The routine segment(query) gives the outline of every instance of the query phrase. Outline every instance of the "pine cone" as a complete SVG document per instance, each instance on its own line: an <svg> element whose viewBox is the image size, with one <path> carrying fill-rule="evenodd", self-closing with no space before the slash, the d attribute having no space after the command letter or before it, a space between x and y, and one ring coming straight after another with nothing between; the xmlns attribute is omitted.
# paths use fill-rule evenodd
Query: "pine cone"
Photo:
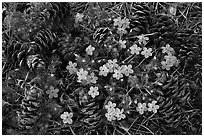
<svg viewBox="0 0 204 137"><path fill-rule="evenodd" d="M45 64L44 60L42 60L40 56L38 55L40 54L35 54L37 55L31 55L27 56L27 64L30 70L31 69L40 69L45 70Z"/></svg>
<svg viewBox="0 0 204 137"><path fill-rule="evenodd" d="M150 11L149 7L141 3L140 4L136 3L134 3L131 10L132 11L131 13L132 15L130 17L130 28L132 31L131 33L135 35L137 35L149 33L149 23L150 15Z"/></svg>
<svg viewBox="0 0 204 137"><path fill-rule="evenodd" d="M76 91L79 93L77 93L79 97L79 109L80 121L84 123L84 126L80 128L84 128L82 129L90 131L93 129L95 130L99 124L99 122L101 119L101 115L99 113L99 105L96 99L95 98L91 98L87 93L85 93L84 89L81 89L81 88Z"/></svg>
<svg viewBox="0 0 204 137"><path fill-rule="evenodd" d="M150 33L154 33L153 37L154 41L154 43L155 43L157 47L164 46L166 44L170 43L176 39L176 27L174 21L169 16L165 15L156 15L156 17L154 17L151 19L150 28ZM161 43L162 41L164 45L159 44Z"/></svg>
<svg viewBox="0 0 204 137"><path fill-rule="evenodd" d="M87 7L88 3L86 2L74 2L70 4L72 14L73 13L80 13L85 11Z"/></svg>
<svg viewBox="0 0 204 137"><path fill-rule="evenodd" d="M174 79L172 76L171 80L167 81L166 84L163 85L163 87L162 91L164 95L157 98L158 102L158 104L160 107L158 112L160 119L164 125L167 125L171 127L176 127L177 125L178 124L184 120L184 113L185 115L184 106L186 105L190 98L190 93L187 82L185 79L178 76L177 75Z"/></svg>
<svg viewBox="0 0 204 137"><path fill-rule="evenodd" d="M21 107L22 111L18 113L18 121L20 126L25 129L30 129L36 122L39 118L41 114L40 114L39 110L43 103L42 96L42 90L35 86L31 86L29 90L27 92L26 90L25 96L22 102Z"/></svg>
<svg viewBox="0 0 204 137"><path fill-rule="evenodd" d="M37 32L37 34L33 36L33 41L38 44L38 47L41 53L44 53L44 55L49 54L51 54L52 50L56 49L57 48L57 44L56 43L58 39L57 34L50 29L48 27L47 29L39 30L41 31Z"/></svg>
<svg viewBox="0 0 204 137"><path fill-rule="evenodd" d="M10 43L7 46L6 51L5 49L5 54L8 60L11 63L15 66L21 66L25 60L25 59L27 52L29 46L28 43L24 42L26 43L22 43L17 41L14 41Z"/></svg>
<svg viewBox="0 0 204 137"><path fill-rule="evenodd" d="M43 15L48 18L45 19L55 24L61 22L62 22L69 17L70 13L70 4L67 2L52 2L47 4L49 5L48 9L47 9L41 14Z"/></svg>
<svg viewBox="0 0 204 137"><path fill-rule="evenodd" d="M197 33L196 35L193 30L186 30L183 32L178 32L176 41L173 43L172 44L175 50L177 51L178 57L180 60L180 65L182 68L184 73L189 74L191 73L193 77L193 75L198 71L199 71L201 70L197 70L195 66L197 66L195 65L201 66L202 58L201 47L201 35L200 37ZM197 71L195 71L196 69Z"/></svg>

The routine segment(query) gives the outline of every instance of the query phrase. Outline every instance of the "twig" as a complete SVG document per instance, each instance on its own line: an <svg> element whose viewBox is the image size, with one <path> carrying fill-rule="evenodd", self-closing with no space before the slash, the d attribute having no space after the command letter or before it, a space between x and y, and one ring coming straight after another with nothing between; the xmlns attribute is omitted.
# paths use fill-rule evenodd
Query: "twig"
<svg viewBox="0 0 204 137"><path fill-rule="evenodd" d="M149 131L153 136L154 134L150 129L143 125L140 125Z"/></svg>
<svg viewBox="0 0 204 137"><path fill-rule="evenodd" d="M69 127L73 135L76 135L72 128L71 127L70 125Z"/></svg>

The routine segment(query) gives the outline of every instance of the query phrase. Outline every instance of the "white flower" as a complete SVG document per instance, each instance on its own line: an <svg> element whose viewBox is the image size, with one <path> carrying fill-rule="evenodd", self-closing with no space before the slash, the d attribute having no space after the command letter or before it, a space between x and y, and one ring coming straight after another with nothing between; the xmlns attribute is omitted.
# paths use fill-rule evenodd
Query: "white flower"
<svg viewBox="0 0 204 137"><path fill-rule="evenodd" d="M124 109L120 110L121 109L117 108L115 110L115 115L117 118L117 120L125 119L126 116L125 115L124 113L123 115Z"/></svg>
<svg viewBox="0 0 204 137"><path fill-rule="evenodd" d="M71 74L73 74L77 72L77 67L76 69L77 63L72 63L72 61L69 61L69 65L67 65L66 69L70 71L68 72Z"/></svg>
<svg viewBox="0 0 204 137"><path fill-rule="evenodd" d="M122 72L123 74L127 76L129 76L129 74L132 74L134 72L132 68L132 65L127 65L129 66L125 65L123 65L121 66Z"/></svg>
<svg viewBox="0 0 204 137"><path fill-rule="evenodd" d="M108 121L112 121L117 119L116 118L114 114L112 113L106 113L105 115Z"/></svg>
<svg viewBox="0 0 204 137"><path fill-rule="evenodd" d="M131 46L130 49L132 51L130 51L132 55L134 54L139 55L139 53L142 49L135 44Z"/></svg>
<svg viewBox="0 0 204 137"><path fill-rule="evenodd" d="M112 21L114 21L114 26L118 26L120 28L124 28L122 29L129 28L129 23L130 25L129 19L125 18L126 19L121 19L121 17L117 17L119 18L116 18Z"/></svg>
<svg viewBox="0 0 204 137"><path fill-rule="evenodd" d="M89 75L91 76L88 76L88 77L90 81L90 83L96 84L96 83L98 79L98 76L97 78L93 72Z"/></svg>
<svg viewBox="0 0 204 137"><path fill-rule="evenodd" d="M147 57L152 56L152 48L146 49L148 48L144 47L142 52L140 53L146 57L144 58L149 58Z"/></svg>
<svg viewBox="0 0 204 137"><path fill-rule="evenodd" d="M108 72L109 74L109 69L105 66L107 65L104 65L99 68L100 69L99 74L100 75L107 76Z"/></svg>
<svg viewBox="0 0 204 137"><path fill-rule="evenodd" d="M122 20L122 28L129 28L129 23L130 25L129 19L126 18Z"/></svg>
<svg viewBox="0 0 204 137"><path fill-rule="evenodd" d="M126 47L125 43L127 42L124 40L125 41L119 40L119 45L122 46L120 47L125 49Z"/></svg>
<svg viewBox="0 0 204 137"><path fill-rule="evenodd" d="M119 65L117 63L117 59L112 59L114 60L108 60L108 62L106 64L107 67L111 73L115 70L113 69L116 69Z"/></svg>
<svg viewBox="0 0 204 137"><path fill-rule="evenodd" d="M117 69L115 69L114 72L113 77L117 79L118 80L123 77L121 70Z"/></svg>
<svg viewBox="0 0 204 137"><path fill-rule="evenodd" d="M157 109L159 109L159 106L155 104L158 102L154 100L153 99L152 103L148 103L148 111L152 111L153 113L157 113Z"/></svg>
<svg viewBox="0 0 204 137"><path fill-rule="evenodd" d="M79 13L78 12L75 16L75 22L77 23L78 22L82 22L83 20L84 15Z"/></svg>
<svg viewBox="0 0 204 137"><path fill-rule="evenodd" d="M166 60L165 61L161 61L162 69L170 70L170 67L174 66L175 64L176 68L179 64L179 61L176 57L171 54L167 54L169 55L165 55L164 57Z"/></svg>
<svg viewBox="0 0 204 137"><path fill-rule="evenodd" d="M169 69L173 66L170 65L165 61L161 61L162 69L171 70Z"/></svg>
<svg viewBox="0 0 204 137"><path fill-rule="evenodd" d="M52 99L54 97L56 97L57 99L58 95L59 89L56 88L55 90L53 86L50 86L50 89L45 92L48 94L49 94L49 98Z"/></svg>
<svg viewBox="0 0 204 137"><path fill-rule="evenodd" d="M93 55L93 51L95 50L95 47L92 47L90 44L86 49L86 53L89 55Z"/></svg>
<svg viewBox="0 0 204 137"><path fill-rule="evenodd" d="M99 87L93 87L91 86L89 91L88 94L93 98L94 98L99 95L98 88Z"/></svg>
<svg viewBox="0 0 204 137"><path fill-rule="evenodd" d="M125 28L118 28L117 31L118 34L122 36L123 34L127 34L127 30L126 32Z"/></svg>
<svg viewBox="0 0 204 137"><path fill-rule="evenodd" d="M118 17L118 18L113 19L114 23L114 26L122 27L121 18L122 17Z"/></svg>
<svg viewBox="0 0 204 137"><path fill-rule="evenodd" d="M175 52L173 48L169 46L171 45L167 44L166 43L166 47L161 47L162 51L162 53L173 54Z"/></svg>
<svg viewBox="0 0 204 137"><path fill-rule="evenodd" d="M88 72L84 70L83 69L82 67L77 73L78 79L77 81L80 82L83 80L86 80L87 78Z"/></svg>
<svg viewBox="0 0 204 137"><path fill-rule="evenodd" d="M112 103L110 100L106 106L105 104L105 108L106 108L108 112L112 112L114 109L115 111L116 103Z"/></svg>
<svg viewBox="0 0 204 137"><path fill-rule="evenodd" d="M139 44L142 44L143 42L143 45L146 45L148 40L149 40L149 38L144 36L143 34L139 36L137 36L139 40L138 39Z"/></svg>
<svg viewBox="0 0 204 137"><path fill-rule="evenodd" d="M138 107L136 109L139 113L140 115L144 114L144 111L147 111L146 103L138 103Z"/></svg>
<svg viewBox="0 0 204 137"><path fill-rule="evenodd" d="M63 119L63 123L65 123L72 124L73 122L73 120L71 118L73 117L73 113L63 112L65 113L61 114L60 118Z"/></svg>

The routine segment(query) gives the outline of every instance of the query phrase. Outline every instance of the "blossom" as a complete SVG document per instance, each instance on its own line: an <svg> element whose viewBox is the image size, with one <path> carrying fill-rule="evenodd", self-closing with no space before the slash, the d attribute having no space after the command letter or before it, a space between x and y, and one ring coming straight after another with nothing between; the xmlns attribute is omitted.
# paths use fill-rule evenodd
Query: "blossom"
<svg viewBox="0 0 204 137"><path fill-rule="evenodd" d="M139 44L142 44L143 42L143 45L146 45L148 40L149 40L149 38L144 36L143 34L139 36L137 36L139 40L138 39Z"/></svg>
<svg viewBox="0 0 204 137"><path fill-rule="evenodd" d="M99 74L100 75L107 76L108 72L109 74L109 69L105 66L107 65L104 65L99 68L100 69Z"/></svg>
<svg viewBox="0 0 204 137"><path fill-rule="evenodd" d="M118 69L114 70L114 72L113 77L117 79L118 80L123 77L122 72L121 70Z"/></svg>
<svg viewBox="0 0 204 137"><path fill-rule="evenodd" d="M97 79L98 81L98 76L97 78L93 72L89 75L91 76L88 76L88 78L90 82L91 83L96 84Z"/></svg>
<svg viewBox="0 0 204 137"><path fill-rule="evenodd" d="M116 18L112 21L114 21L114 26L118 26L120 28L125 28L123 29L128 28L129 28L129 23L130 25L129 19L125 18L126 19L121 19L121 17L117 17L119 18Z"/></svg>
<svg viewBox="0 0 204 137"><path fill-rule="evenodd" d="M130 21L128 21L130 20L126 18L121 20L122 26L122 28L129 28Z"/></svg>
<svg viewBox="0 0 204 137"><path fill-rule="evenodd" d="M122 27L121 18L122 17L117 17L119 18L116 18L112 21L114 21L114 26L117 26Z"/></svg>
<svg viewBox="0 0 204 137"><path fill-rule="evenodd" d="M75 16L75 22L77 23L78 22L82 22L83 20L84 15L79 13L78 12Z"/></svg>
<svg viewBox="0 0 204 137"><path fill-rule="evenodd" d="M135 109L140 113L138 114L142 114L140 115L144 114L144 111L147 111L146 103L138 103L138 107Z"/></svg>
<svg viewBox="0 0 204 137"><path fill-rule="evenodd" d="M76 69L77 63L72 63L72 61L69 61L69 65L65 68L70 71L68 72L71 74L73 74L77 72L77 67Z"/></svg>
<svg viewBox="0 0 204 137"><path fill-rule="evenodd" d="M158 102L154 100L153 99L152 103L148 103L148 111L152 111L153 113L157 113L157 109L159 109L159 106L155 104Z"/></svg>
<svg viewBox="0 0 204 137"><path fill-rule="evenodd" d="M52 86L50 86L50 89L45 92L48 94L49 94L49 98L52 99L54 97L58 97L58 95L59 89L54 89L54 87Z"/></svg>
<svg viewBox="0 0 204 137"><path fill-rule="evenodd" d="M162 69L170 70L170 66L171 67L166 61L161 61Z"/></svg>
<svg viewBox="0 0 204 137"><path fill-rule="evenodd" d="M116 108L115 111L115 115L117 118L117 120L125 119L126 116L125 115L124 113L123 115L124 109L121 109L121 110L118 108Z"/></svg>
<svg viewBox="0 0 204 137"><path fill-rule="evenodd" d="M172 47L171 48L169 44L166 44L166 47L161 47L162 51L162 53L165 53L170 54L174 53L174 49Z"/></svg>
<svg viewBox="0 0 204 137"><path fill-rule="evenodd" d="M113 113L109 113L109 112L105 114L106 117L108 121L111 121L116 120L115 114Z"/></svg>
<svg viewBox="0 0 204 137"><path fill-rule="evenodd" d="M152 56L152 52L151 54L152 50L152 48L146 49L148 48L144 47L142 52L140 53L146 57L144 58L149 58L147 57Z"/></svg>
<svg viewBox="0 0 204 137"><path fill-rule="evenodd" d="M123 65L121 66L122 72L123 74L127 76L129 76L129 74L132 74L134 72L132 68L132 65L127 65L129 66L125 65Z"/></svg>
<svg viewBox="0 0 204 137"><path fill-rule="evenodd" d="M170 70L170 67L175 66L173 65L178 66L179 65L179 61L176 57L171 54L167 54L169 55L165 55L164 57L166 60L161 62L162 68L163 69Z"/></svg>
<svg viewBox="0 0 204 137"><path fill-rule="evenodd" d="M60 118L63 119L63 123L64 123L67 124L65 123L72 124L73 122L73 120L71 118L73 117L73 113L63 112L65 113L61 114Z"/></svg>
<svg viewBox="0 0 204 137"><path fill-rule="evenodd" d="M122 46L120 47L125 49L126 47L126 44L125 46L126 42L127 41L123 40L125 41L119 40L119 45Z"/></svg>
<svg viewBox="0 0 204 137"><path fill-rule="evenodd" d="M92 47L90 44L86 49L86 53L89 55L93 55L93 51L95 50L95 47Z"/></svg>
<svg viewBox="0 0 204 137"><path fill-rule="evenodd" d="M99 95L98 88L99 87L95 87L91 86L89 91L88 94L93 98L94 98Z"/></svg>
<svg viewBox="0 0 204 137"><path fill-rule="evenodd" d="M115 111L116 103L112 103L110 100L106 106L105 104L105 108L109 111L107 112L112 112L114 109Z"/></svg>
<svg viewBox="0 0 204 137"><path fill-rule="evenodd" d="M176 63L177 58L171 54L167 55L163 57L165 58L167 63L172 66Z"/></svg>
<svg viewBox="0 0 204 137"><path fill-rule="evenodd" d="M117 32L119 35L127 34L127 30L126 32L125 28L119 28L118 27Z"/></svg>
<svg viewBox="0 0 204 137"><path fill-rule="evenodd" d="M86 71L82 68L77 72L78 80L78 82L82 82L80 81L85 80L87 79L88 72Z"/></svg>
<svg viewBox="0 0 204 137"><path fill-rule="evenodd" d="M130 49L132 51L130 51L132 55L134 54L139 55L139 53L142 49L135 44L131 46Z"/></svg>
<svg viewBox="0 0 204 137"><path fill-rule="evenodd" d="M117 59L112 59L114 60L108 60L108 62L106 64L107 67L111 73L115 70L113 69L116 69L119 65L117 63Z"/></svg>
<svg viewBox="0 0 204 137"><path fill-rule="evenodd" d="M120 120L125 118L126 116L123 114L124 110L125 109L120 110L119 108L114 108L116 107L116 103L112 103L110 100L106 106L105 104L105 109L107 109L107 113L104 115L106 116L108 121L116 120L117 117L117 120Z"/></svg>

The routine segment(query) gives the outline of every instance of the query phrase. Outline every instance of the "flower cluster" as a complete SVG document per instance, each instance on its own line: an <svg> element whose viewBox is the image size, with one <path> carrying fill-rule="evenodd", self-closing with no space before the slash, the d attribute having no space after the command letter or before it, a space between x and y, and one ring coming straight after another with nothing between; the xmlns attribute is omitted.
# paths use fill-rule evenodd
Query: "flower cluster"
<svg viewBox="0 0 204 137"><path fill-rule="evenodd" d="M82 82L91 83L96 84L97 83L98 77L94 75L96 74L93 72L92 71L90 75L88 74L89 72L88 71L83 69L84 68L80 68L77 72L77 77L78 75L77 79L78 78L77 82L81 83Z"/></svg>
<svg viewBox="0 0 204 137"><path fill-rule="evenodd" d="M107 113L105 115L108 121L113 121L117 119L118 120L125 119L126 116L125 115L124 113L123 115L124 109L119 110L121 109L117 108L114 107L116 107L116 103L112 103L110 100L106 106L105 104L105 109L107 109Z"/></svg>
<svg viewBox="0 0 204 137"><path fill-rule="evenodd" d="M129 48L130 50L130 52L133 56L134 54L139 55L141 50L141 55L142 55L146 58L150 58L148 57L152 56L152 48L148 48L148 50L145 46L143 49L139 47L135 44L134 44Z"/></svg>
<svg viewBox="0 0 204 137"><path fill-rule="evenodd" d="M114 26L118 26L120 28L129 28L129 23L130 25L129 19L124 18L126 19L121 19L121 17L117 17L119 18L114 19Z"/></svg>
<svg viewBox="0 0 204 137"><path fill-rule="evenodd" d="M140 103L139 101L138 106L136 109L139 113L140 115L144 114L145 111L150 111L151 112L152 110L153 113L157 113L157 109L159 109L159 106L155 104L158 102L154 100L150 103L148 103L148 108L146 103Z"/></svg>
<svg viewBox="0 0 204 137"><path fill-rule="evenodd" d="M114 73L113 76L113 78L116 78L118 80L124 76L122 75L128 76L134 72L132 68L132 65L123 65L119 66L117 63L117 60L115 59L113 60L107 60L109 61L98 69L100 69L99 74L100 75L107 76L108 73L111 72L109 73Z"/></svg>
<svg viewBox="0 0 204 137"><path fill-rule="evenodd" d="M176 56L173 55L175 52L173 48L169 46L171 45L167 44L166 47L161 47L162 49L162 53L166 53L168 54L164 56L164 59L166 60L162 61L161 60L162 69L170 70L170 68L174 66L178 67L179 63L179 61L176 57Z"/></svg>
<svg viewBox="0 0 204 137"><path fill-rule="evenodd" d="M121 19L121 17L117 17L119 18L114 19L114 26L118 26L117 31L118 34L121 35L122 35L127 33L128 32L124 29L129 28L129 23L130 25L129 19L124 18L126 19Z"/></svg>

